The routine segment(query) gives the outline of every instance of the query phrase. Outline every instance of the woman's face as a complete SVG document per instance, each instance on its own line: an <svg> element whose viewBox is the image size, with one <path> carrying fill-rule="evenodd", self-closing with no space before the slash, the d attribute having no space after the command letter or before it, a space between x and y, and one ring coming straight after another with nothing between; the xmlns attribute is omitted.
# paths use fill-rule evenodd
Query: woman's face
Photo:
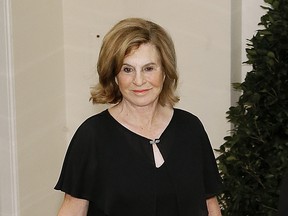
<svg viewBox="0 0 288 216"><path fill-rule="evenodd" d="M136 106L146 106L157 103L164 82L165 76L162 70L160 57L154 45L147 43L149 44L143 44L137 49L132 50L130 54L125 57L120 71L116 77L119 87L120 91L122 94L123 98L122 102L127 102L131 105Z"/></svg>

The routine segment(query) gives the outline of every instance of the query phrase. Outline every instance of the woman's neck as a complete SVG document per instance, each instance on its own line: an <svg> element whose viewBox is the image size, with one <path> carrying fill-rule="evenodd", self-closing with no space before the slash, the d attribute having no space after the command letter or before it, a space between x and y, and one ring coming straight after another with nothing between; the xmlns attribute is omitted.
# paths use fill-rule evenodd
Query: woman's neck
<svg viewBox="0 0 288 216"><path fill-rule="evenodd" d="M133 106L123 101L122 102L113 107L109 110L112 116L123 125L129 129L144 136L148 137L152 139L157 138L162 133L164 128L169 122L171 118L173 113L173 108L166 106L162 106L159 104L152 104L148 106Z"/></svg>
<svg viewBox="0 0 288 216"><path fill-rule="evenodd" d="M129 103L125 101L123 101L116 105L115 107L118 112L118 115L123 117L129 121L129 119L139 123L148 125L153 123L157 116L157 114L159 114L163 108L160 104L156 103L150 104L146 106L136 106Z"/></svg>

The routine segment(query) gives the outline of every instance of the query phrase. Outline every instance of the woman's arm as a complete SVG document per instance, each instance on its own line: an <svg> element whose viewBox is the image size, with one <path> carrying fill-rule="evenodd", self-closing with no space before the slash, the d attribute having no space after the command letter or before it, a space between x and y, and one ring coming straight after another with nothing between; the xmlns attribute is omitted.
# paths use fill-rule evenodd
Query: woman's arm
<svg viewBox="0 0 288 216"><path fill-rule="evenodd" d="M214 197L210 198L206 200L208 211L208 215L211 216L221 216L221 212L218 202L217 197Z"/></svg>
<svg viewBox="0 0 288 216"><path fill-rule="evenodd" d="M89 201L82 199L76 198L68 194L65 194L64 200L62 205L59 211L58 216L87 216L88 207L89 205Z"/></svg>

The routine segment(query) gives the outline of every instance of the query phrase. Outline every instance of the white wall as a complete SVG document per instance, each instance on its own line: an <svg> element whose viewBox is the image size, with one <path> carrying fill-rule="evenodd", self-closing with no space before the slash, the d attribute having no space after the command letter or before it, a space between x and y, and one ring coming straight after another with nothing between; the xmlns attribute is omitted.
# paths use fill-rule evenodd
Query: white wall
<svg viewBox="0 0 288 216"><path fill-rule="evenodd" d="M14 75L12 59L11 29L10 28L11 21L10 10L10 2L5 0L6 1L0 1L0 24L1 28L0 35L0 99L0 169L0 215L5 216L18 215L18 185L17 162L16 137L15 111L14 86Z"/></svg>
<svg viewBox="0 0 288 216"><path fill-rule="evenodd" d="M56 215L57 208L60 204L62 197L53 188L58 177L65 148L65 96L63 35L62 6L61 1L55 0L39 0L35 1L31 0L22 1L12 0L12 19L14 74L16 110L16 120L18 164L19 200L19 210L21 216L52 215Z"/></svg>
<svg viewBox="0 0 288 216"><path fill-rule="evenodd" d="M209 134L214 147L218 147L223 141L229 127L225 118L225 113L230 104L230 37L231 33L230 24L230 0L219 1L216 5L214 0L194 1L180 0L176 2L171 0L145 1L128 0L124 1L115 0L103 1L86 0L84 5L82 0L64 0L64 30L66 77L66 84L68 141L77 127L86 117L102 110L106 106L92 106L89 102L89 87L95 83L97 78L95 67L102 38L112 26L121 19L128 17L141 17L150 19L165 27L171 34L176 46L180 76L179 90L182 101L177 105L194 113L201 118ZM100 34L100 38L95 37Z"/></svg>

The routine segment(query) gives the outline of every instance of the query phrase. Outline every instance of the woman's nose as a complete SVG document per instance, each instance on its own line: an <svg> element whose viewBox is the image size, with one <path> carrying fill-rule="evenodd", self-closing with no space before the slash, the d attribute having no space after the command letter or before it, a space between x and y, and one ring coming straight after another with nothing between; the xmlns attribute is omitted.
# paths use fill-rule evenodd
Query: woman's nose
<svg viewBox="0 0 288 216"><path fill-rule="evenodd" d="M145 76L143 72L144 71L137 71L135 74L135 76L133 82L135 85L139 86L143 85L146 81Z"/></svg>

